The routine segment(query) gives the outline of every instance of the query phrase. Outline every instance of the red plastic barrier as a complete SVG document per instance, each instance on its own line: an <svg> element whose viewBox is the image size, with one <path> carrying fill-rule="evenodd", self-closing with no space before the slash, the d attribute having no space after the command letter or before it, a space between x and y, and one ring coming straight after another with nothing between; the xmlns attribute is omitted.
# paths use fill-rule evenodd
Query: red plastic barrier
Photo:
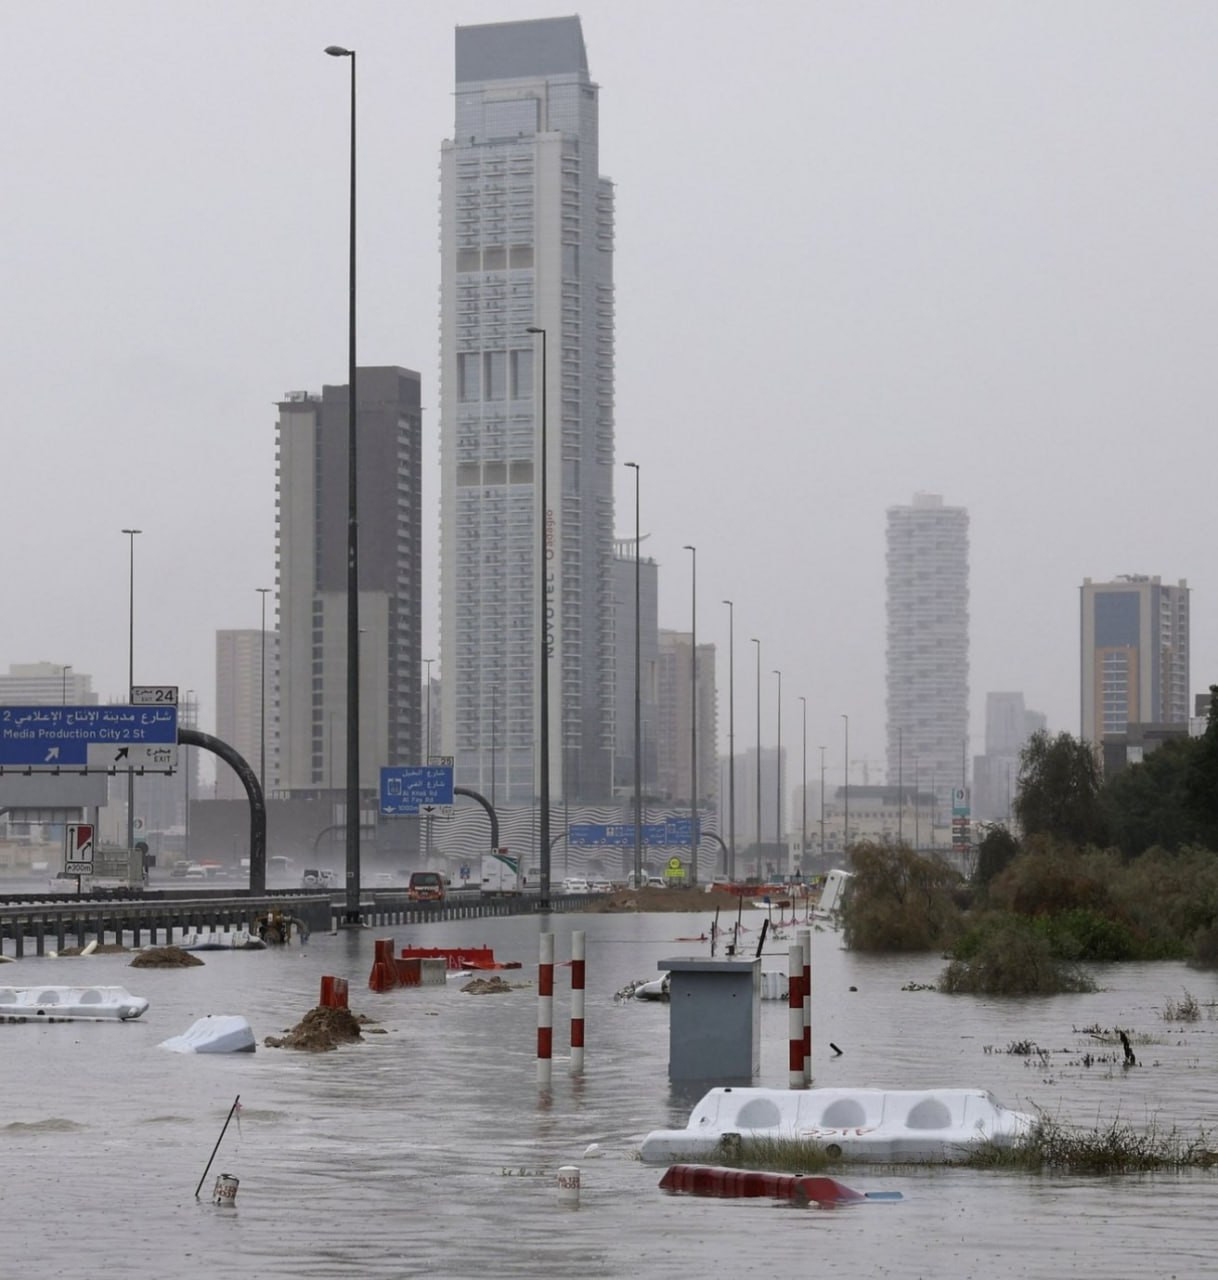
<svg viewBox="0 0 1218 1280"><path fill-rule="evenodd" d="M404 959L415 958L443 958L450 970L468 969L491 970L521 968L520 962L496 962L492 948L485 947L430 948L414 947L404 947L399 955Z"/></svg>
<svg viewBox="0 0 1218 1280"><path fill-rule="evenodd" d="M673 1165L666 1171L659 1183L661 1189L711 1197L734 1198L766 1197L776 1199L787 1199L800 1204L837 1205L865 1201L865 1195L845 1186L833 1178L805 1175L788 1175L701 1165Z"/></svg>

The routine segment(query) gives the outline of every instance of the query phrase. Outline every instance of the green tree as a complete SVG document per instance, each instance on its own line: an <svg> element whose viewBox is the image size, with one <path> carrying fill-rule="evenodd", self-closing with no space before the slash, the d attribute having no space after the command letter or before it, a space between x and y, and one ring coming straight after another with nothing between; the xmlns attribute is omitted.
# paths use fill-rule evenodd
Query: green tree
<svg viewBox="0 0 1218 1280"><path fill-rule="evenodd" d="M996 823L989 826L978 846L974 882L980 886L988 885L1020 852L1019 843L1006 826Z"/></svg>
<svg viewBox="0 0 1218 1280"><path fill-rule="evenodd" d="M1172 851L1200 837L1200 826L1190 801L1189 784L1200 743L1196 740L1172 740L1164 743L1138 763L1123 769L1104 786L1101 799L1111 838L1126 857L1135 857L1155 846Z"/></svg>
<svg viewBox="0 0 1218 1280"><path fill-rule="evenodd" d="M1048 835L1080 846L1105 844L1107 837L1107 826L1100 800L1102 780L1096 756L1090 745L1063 731L1052 738L1046 731L1039 731L1031 737L1021 753L1017 792L1013 807L1024 835Z"/></svg>
<svg viewBox="0 0 1218 1280"><path fill-rule="evenodd" d="M958 932L961 912L955 897L963 882L960 874L937 858L916 854L907 845L860 841L851 846L852 879L842 912L842 924L846 948L863 951L918 951L945 947Z"/></svg>
<svg viewBox="0 0 1218 1280"><path fill-rule="evenodd" d="M1209 714L1205 733L1195 744L1195 749L1189 761L1184 788L1186 806L1195 826L1196 839L1211 849L1218 850L1218 685L1211 685Z"/></svg>

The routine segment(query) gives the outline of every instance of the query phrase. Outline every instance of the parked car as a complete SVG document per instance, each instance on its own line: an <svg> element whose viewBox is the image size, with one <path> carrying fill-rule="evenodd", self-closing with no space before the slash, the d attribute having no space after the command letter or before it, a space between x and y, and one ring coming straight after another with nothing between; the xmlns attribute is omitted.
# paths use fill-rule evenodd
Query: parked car
<svg viewBox="0 0 1218 1280"><path fill-rule="evenodd" d="M588 881L584 878L567 878L562 881L562 892L574 894L586 894L592 891Z"/></svg>

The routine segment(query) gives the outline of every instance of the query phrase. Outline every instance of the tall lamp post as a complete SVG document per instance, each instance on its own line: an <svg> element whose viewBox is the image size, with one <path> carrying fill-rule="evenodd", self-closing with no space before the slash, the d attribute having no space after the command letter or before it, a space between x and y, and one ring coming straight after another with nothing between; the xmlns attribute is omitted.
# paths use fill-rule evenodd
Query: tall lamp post
<svg viewBox="0 0 1218 1280"><path fill-rule="evenodd" d="M61 705L66 705L67 681L67 674L72 668L72 664L66 664L61 667Z"/></svg>
<svg viewBox="0 0 1218 1280"><path fill-rule="evenodd" d="M820 838L820 853L823 860L825 854L825 753L826 747L821 744L818 748L820 755L820 814L819 818Z"/></svg>
<svg viewBox="0 0 1218 1280"><path fill-rule="evenodd" d="M777 676L777 736L776 759L776 843L780 849L776 857L781 858L782 834L783 821L782 780L782 672L776 669L771 672Z"/></svg>
<svg viewBox="0 0 1218 1280"><path fill-rule="evenodd" d="M690 857L691 868L690 885L697 885L697 853L699 840L698 823L698 765L697 742L698 696L696 622L697 615L696 594L696 547L687 543L683 549L691 552L691 680L690 688L691 704L690 713L691 727L690 794L691 816Z"/></svg>
<svg viewBox="0 0 1218 1280"><path fill-rule="evenodd" d="M848 850L849 842L849 770L850 766L849 757L849 715L843 712L842 717L844 724L844 752L845 756L844 799L843 848L843 855Z"/></svg>
<svg viewBox="0 0 1218 1280"><path fill-rule="evenodd" d="M550 637L548 616L547 543L548 509L547 474L547 330L539 326L527 326L526 332L541 336L541 380L539 462L539 556L537 565L539 609L538 623L539 629L539 823L540 869L539 909L548 912L550 905L550 813L549 673L550 653Z"/></svg>
<svg viewBox="0 0 1218 1280"><path fill-rule="evenodd" d="M729 609L729 860L729 864L726 870L730 880L734 882L736 873L735 774L734 727L734 603L730 600L723 600Z"/></svg>
<svg viewBox="0 0 1218 1280"><path fill-rule="evenodd" d="M801 843L800 847L801 859L801 875L803 871L803 861L806 855L807 810L806 798L807 776L807 704L805 696L799 696L802 710L802 778L801 801Z"/></svg>
<svg viewBox="0 0 1218 1280"><path fill-rule="evenodd" d="M265 801L266 787L266 597L271 588L256 588L261 598L261 613L260 662L261 666L260 683L260 765L259 780L262 787Z"/></svg>
<svg viewBox="0 0 1218 1280"><path fill-rule="evenodd" d="M632 461L624 464L635 472L634 613L634 739L633 762L634 818L634 884L636 889L642 886L642 729L641 706L641 539L640 516L640 466Z"/></svg>
<svg viewBox="0 0 1218 1280"><path fill-rule="evenodd" d="M903 730L898 727L898 844L903 843Z"/></svg>
<svg viewBox="0 0 1218 1280"><path fill-rule="evenodd" d="M756 819L757 877L761 878L762 858L762 825L761 770L761 656L760 639L751 637L751 643L756 644L756 760Z"/></svg>
<svg viewBox="0 0 1218 1280"><path fill-rule="evenodd" d="M432 700L431 691L432 687L430 672L434 659L426 658L422 660L425 666L425 742L423 756L423 763L429 765L431 761L432 738L431 729L431 710Z"/></svg>
<svg viewBox="0 0 1218 1280"><path fill-rule="evenodd" d="M324 50L329 56L350 59L349 288L348 345L348 461L347 678L346 823L346 890L345 921L349 924L360 923L360 758L358 544L356 325L356 52L352 49L331 45Z"/></svg>
<svg viewBox="0 0 1218 1280"><path fill-rule="evenodd" d="M184 828L183 857L189 860L190 820L190 746L183 746L182 751L184 781ZM197 714L193 713L195 692L193 689L187 689L185 697L185 704L183 708L189 727L197 728Z"/></svg>
<svg viewBox="0 0 1218 1280"><path fill-rule="evenodd" d="M134 537L143 532L137 529L123 529L122 533L129 537L129 701L134 695ZM127 850L134 850L134 771L128 768L127 804Z"/></svg>

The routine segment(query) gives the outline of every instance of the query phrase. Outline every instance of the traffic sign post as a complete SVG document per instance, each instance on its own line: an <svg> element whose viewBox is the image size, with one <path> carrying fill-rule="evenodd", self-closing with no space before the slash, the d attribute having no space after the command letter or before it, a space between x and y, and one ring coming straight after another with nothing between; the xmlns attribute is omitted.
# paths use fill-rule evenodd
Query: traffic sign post
<svg viewBox="0 0 1218 1280"><path fill-rule="evenodd" d="M65 826L65 872L74 875L87 875L92 873L95 847L95 830L92 824L70 823Z"/></svg>
<svg viewBox="0 0 1218 1280"><path fill-rule="evenodd" d="M382 767L380 774L380 813L385 816L416 816L421 813L432 816L451 813L453 802L453 767L444 765Z"/></svg>
<svg viewBox="0 0 1218 1280"><path fill-rule="evenodd" d="M131 701L133 705L178 705L178 686L134 686L131 690Z"/></svg>
<svg viewBox="0 0 1218 1280"><path fill-rule="evenodd" d="M128 705L110 706L0 706L0 772L104 772L110 774L128 772L174 772L177 762L177 708L173 705Z"/></svg>

